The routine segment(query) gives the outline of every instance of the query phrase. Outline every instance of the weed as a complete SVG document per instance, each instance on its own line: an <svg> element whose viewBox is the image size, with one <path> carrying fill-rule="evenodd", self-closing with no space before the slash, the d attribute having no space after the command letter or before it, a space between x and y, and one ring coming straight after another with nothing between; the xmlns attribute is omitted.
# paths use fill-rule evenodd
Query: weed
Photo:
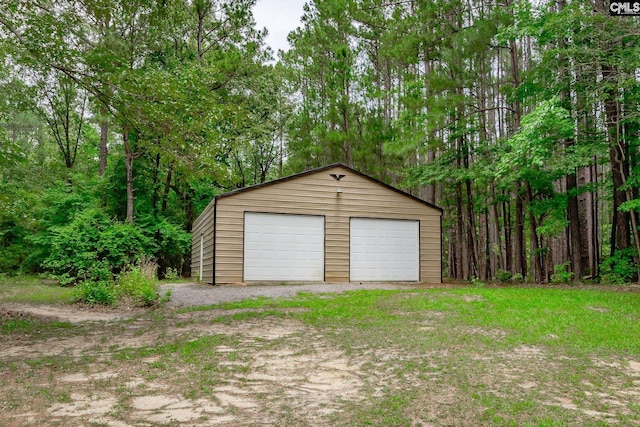
<svg viewBox="0 0 640 427"><path fill-rule="evenodd" d="M97 282L86 280L77 285L74 290L74 301L81 302L93 305L99 304L104 305L113 305L116 301L116 293L114 287L110 281L101 281Z"/></svg>
<svg viewBox="0 0 640 427"><path fill-rule="evenodd" d="M620 285L631 282L637 278L638 271L638 267L634 259L636 255L634 248L628 248L621 250L616 250L614 254L605 259L600 266L601 277L603 283Z"/></svg>
<svg viewBox="0 0 640 427"><path fill-rule="evenodd" d="M175 281L175 280L180 278L180 275L178 269L170 267L169 266L166 270L164 279L168 281Z"/></svg>
<svg viewBox="0 0 640 427"><path fill-rule="evenodd" d="M512 278L512 272L500 269L499 269L496 273L496 278L501 282L509 282Z"/></svg>
<svg viewBox="0 0 640 427"><path fill-rule="evenodd" d="M159 288L158 283L154 277L155 268L151 268L148 264L143 264L139 266L135 266L120 274L118 278L116 287L117 295L122 299L130 299L135 305L146 306L154 305L159 299Z"/></svg>
<svg viewBox="0 0 640 427"><path fill-rule="evenodd" d="M551 277L552 283L557 283L566 284L570 283L575 273L568 271L570 262L568 261L564 263L559 264L554 267L554 273Z"/></svg>

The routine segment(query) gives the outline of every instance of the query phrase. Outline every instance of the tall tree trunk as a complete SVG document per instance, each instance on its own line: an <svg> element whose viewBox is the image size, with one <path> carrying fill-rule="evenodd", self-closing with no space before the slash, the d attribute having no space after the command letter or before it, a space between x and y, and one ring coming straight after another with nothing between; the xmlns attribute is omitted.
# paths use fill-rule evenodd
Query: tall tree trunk
<svg viewBox="0 0 640 427"><path fill-rule="evenodd" d="M502 228L504 239L504 248L505 270L508 271L516 271L513 264L512 247L512 225L510 208L511 204L507 200L503 200L502 205L502 213L503 219ZM502 198L505 198L506 194L503 190Z"/></svg>
<svg viewBox="0 0 640 427"><path fill-rule="evenodd" d="M125 152L126 189L126 222L133 223L134 219L134 199L133 176L133 161L137 156L131 151L129 129L128 125L125 125L123 132L123 137Z"/></svg>
<svg viewBox="0 0 640 427"><path fill-rule="evenodd" d="M477 231L475 225L471 187L471 182L467 178L466 182L467 204L467 241L469 254L467 262L470 268L469 275L471 277L478 277L478 258L476 249L478 245L476 243Z"/></svg>
<svg viewBox="0 0 640 427"><path fill-rule="evenodd" d="M521 274L523 278L526 278L527 269L525 239L524 228L524 209L521 192L521 184L517 182L515 190L516 201L515 208L516 231L513 243L514 251L514 268L515 272ZM518 47L515 40L509 40L509 47L511 75L513 88L516 89L520 86L519 75ZM519 130L521 122L522 112L522 108L518 97L514 96L511 107L513 118L512 127L511 131L515 133ZM512 1L506 1L508 7Z"/></svg>
<svg viewBox="0 0 640 427"><path fill-rule="evenodd" d="M465 265L466 257L463 255L466 253L464 245L463 232L464 227L463 220L462 191L461 184L459 181L456 185L456 243L455 247L456 255L456 279L460 280L464 280L468 279L468 275L466 273L468 269L465 269Z"/></svg>
<svg viewBox="0 0 640 427"><path fill-rule="evenodd" d="M492 236L488 244L490 252L490 257L492 268L490 273L490 277L494 277L498 269L507 270L503 253L502 244L500 237L499 226L498 202L496 199L495 184L492 179L490 182L490 197L491 201L489 207L489 212L488 221L491 228L491 234ZM494 251L494 247L491 247L490 243L494 243L496 251Z"/></svg>
<svg viewBox="0 0 640 427"><path fill-rule="evenodd" d="M172 175L173 169L173 163L171 163L168 168L167 175L165 181L164 189L163 193L162 200L161 212L164 213L166 212L168 200L168 197L171 186Z"/></svg>
<svg viewBox="0 0 640 427"><path fill-rule="evenodd" d="M107 144L108 140L108 127L109 127L107 119L103 118L100 124L100 141L99 164L99 176L104 176L105 170L106 172L107 162L108 148Z"/></svg>
<svg viewBox="0 0 640 427"><path fill-rule="evenodd" d="M628 213L619 210L620 205L626 201L627 195L622 188L628 175L628 159L625 143L620 131L620 123L621 115L620 106L617 96L616 86L618 71L609 65L602 65L602 76L604 81L610 83L605 91L606 97L604 102L605 106L606 123L609 139L609 156L613 185L613 222L611 234L611 254L618 249L624 249L631 246L631 240L630 217Z"/></svg>
<svg viewBox="0 0 640 427"><path fill-rule="evenodd" d="M571 261L572 270L574 275L573 279L577 281L581 280L583 273L582 254L582 242L579 211L578 208L577 187L577 183L575 171L566 176L566 180L568 199L568 213L570 245L570 249L569 254Z"/></svg>
<svg viewBox="0 0 640 427"><path fill-rule="evenodd" d="M527 273L526 248L525 245L524 222L524 208L521 194L520 193L520 184L518 182L515 193L515 236L513 240L514 258L513 260L515 273L521 274L524 279L526 279Z"/></svg>
<svg viewBox="0 0 640 427"><path fill-rule="evenodd" d="M529 182L525 183L527 204L529 207L528 211L529 215L530 237L531 267L533 278L536 283L541 283L546 282L546 276L544 267L543 256L541 252L541 247L538 235L537 234L537 222L531 206L533 199L532 190Z"/></svg>
<svg viewBox="0 0 640 427"><path fill-rule="evenodd" d="M592 270L591 273L594 278L599 275L600 256L601 256L600 240L598 232L599 220L599 211L597 194L598 190L598 167L597 158L595 155L593 163L591 167L591 180L595 185L596 190L591 192L590 195L592 214L592 218L593 224L591 229L592 231L591 239L593 247L593 257L591 261L591 266Z"/></svg>

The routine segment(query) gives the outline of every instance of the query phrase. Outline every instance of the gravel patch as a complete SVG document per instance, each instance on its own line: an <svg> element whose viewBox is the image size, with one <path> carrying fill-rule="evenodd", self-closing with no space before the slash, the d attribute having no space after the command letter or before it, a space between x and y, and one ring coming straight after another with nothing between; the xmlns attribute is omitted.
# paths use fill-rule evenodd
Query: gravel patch
<svg viewBox="0 0 640 427"><path fill-rule="evenodd" d="M161 287L161 292L171 291L171 296L168 305L174 307L187 307L211 305L226 302L232 302L261 297L273 298L294 297L300 292L315 293L342 292L362 289L379 290L398 290L415 288L419 286L411 284L381 284L371 283L359 284L355 283L323 284L281 285L251 285L247 286L235 285L214 285L190 283L179 283L177 284L166 284Z"/></svg>

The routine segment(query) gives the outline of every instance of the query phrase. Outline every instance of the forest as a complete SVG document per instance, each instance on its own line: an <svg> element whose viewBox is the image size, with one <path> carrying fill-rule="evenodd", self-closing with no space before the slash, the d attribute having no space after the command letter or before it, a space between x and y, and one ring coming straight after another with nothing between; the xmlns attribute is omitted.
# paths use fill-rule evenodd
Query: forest
<svg viewBox="0 0 640 427"><path fill-rule="evenodd" d="M255 29L251 0L0 0L0 274L45 273L65 283L106 278L143 256L158 262L160 277L189 274L191 230L194 219L217 194L338 161L443 208L443 274L451 280L551 283L587 282L620 284L638 281L640 234L640 16L611 16L607 0L308 0L299 28L289 34L289 51L273 52L265 43L266 29Z"/></svg>

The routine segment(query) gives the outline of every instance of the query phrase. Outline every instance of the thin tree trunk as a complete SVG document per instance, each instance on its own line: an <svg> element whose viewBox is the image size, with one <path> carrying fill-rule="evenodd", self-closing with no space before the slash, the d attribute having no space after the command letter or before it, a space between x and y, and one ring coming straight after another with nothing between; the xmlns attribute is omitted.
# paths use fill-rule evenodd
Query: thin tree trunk
<svg viewBox="0 0 640 427"><path fill-rule="evenodd" d="M611 255L618 249L624 249L631 246L631 232L628 212L623 212L619 210L620 205L626 201L627 196L625 192L622 188L625 182L628 171L628 165L624 141L620 132L620 120L621 116L620 105L617 99L615 88L609 87L605 92L607 96L604 102L605 106L606 123L609 137L609 157L610 161L613 185L613 224L611 234ZM615 83L617 79L617 70L607 65L602 65L602 75L605 82Z"/></svg>
<svg viewBox="0 0 640 427"><path fill-rule="evenodd" d="M168 169L163 193L162 200L161 212L164 213L166 212L168 200L168 195L170 190L172 177L173 167L173 163L171 163Z"/></svg>
<svg viewBox="0 0 640 427"><path fill-rule="evenodd" d="M546 277L541 249L539 238L537 234L537 224L535 216L532 209L528 208L529 215L530 237L531 267L533 278L536 283L542 283L546 281ZM530 207L533 199L531 187L529 183L525 183L527 203L529 207Z"/></svg>
<svg viewBox="0 0 640 427"><path fill-rule="evenodd" d="M513 241L514 257L513 261L514 263L514 271L522 275L523 279L526 279L527 273L526 250L525 245L523 203L520 193L520 184L518 182L515 193L515 237Z"/></svg>
<svg viewBox="0 0 640 427"><path fill-rule="evenodd" d="M469 275L471 277L478 277L478 260L476 248L477 248L476 239L477 234L474 217L473 208L473 203L471 189L471 184L470 180L466 180L467 206L467 220L468 224L467 241L469 254L468 257L468 263L470 268Z"/></svg>
<svg viewBox="0 0 640 427"><path fill-rule="evenodd" d="M570 248L569 253L573 274L573 279L577 281L581 280L583 273L583 268L581 252L582 252L581 245L582 241L580 225L580 220L578 208L577 187L577 183L575 171L566 176L566 182L568 198L568 204L569 238Z"/></svg>
<svg viewBox="0 0 640 427"><path fill-rule="evenodd" d="M106 170L107 164L108 148L107 144L108 140L108 127L109 127L107 119L104 117L100 124L101 131L100 136L100 142L99 165L99 176L103 176Z"/></svg>
<svg viewBox="0 0 640 427"><path fill-rule="evenodd" d="M503 222L502 227L504 238L504 248L505 270L508 271L516 271L513 265L512 246L512 225L510 208L511 204L506 200L502 202L502 206ZM503 197L505 197L505 194L503 190Z"/></svg>
<svg viewBox="0 0 640 427"><path fill-rule="evenodd" d="M468 275L465 274L468 269L466 269L463 260L467 260L464 256L465 250L464 251L463 230L463 218L462 195L461 183L459 181L456 185L456 246L455 244L456 252L456 279L463 280L468 279Z"/></svg>
<svg viewBox="0 0 640 427"><path fill-rule="evenodd" d="M131 150L128 125L125 125L123 132L123 137L125 152L126 189L126 222L133 223L134 219L134 199L133 176L133 161L136 156Z"/></svg>

